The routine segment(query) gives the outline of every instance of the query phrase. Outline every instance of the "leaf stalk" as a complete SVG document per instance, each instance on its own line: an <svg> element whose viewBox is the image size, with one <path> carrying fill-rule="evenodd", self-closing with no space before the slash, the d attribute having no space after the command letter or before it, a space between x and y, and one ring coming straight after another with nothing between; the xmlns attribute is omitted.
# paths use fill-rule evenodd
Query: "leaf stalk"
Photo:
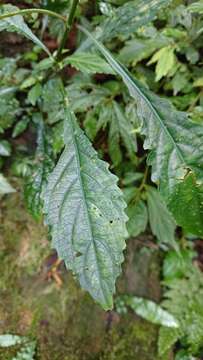
<svg viewBox="0 0 203 360"><path fill-rule="evenodd" d="M19 15L25 15L29 14L36 13L47 15L58 18L59 19L66 23L67 20L66 17L62 16L62 15L52 11L44 9L32 8L30 9L25 9L14 12L8 13L1 15L0 16L0 20L3 20L7 18Z"/></svg>
<svg viewBox="0 0 203 360"><path fill-rule="evenodd" d="M70 11L67 22L66 23L66 28L64 33L60 44L56 55L56 61L59 61L61 58L62 53L66 43L67 39L67 38L72 27L75 15L76 10L79 3L79 0L73 0L70 10Z"/></svg>

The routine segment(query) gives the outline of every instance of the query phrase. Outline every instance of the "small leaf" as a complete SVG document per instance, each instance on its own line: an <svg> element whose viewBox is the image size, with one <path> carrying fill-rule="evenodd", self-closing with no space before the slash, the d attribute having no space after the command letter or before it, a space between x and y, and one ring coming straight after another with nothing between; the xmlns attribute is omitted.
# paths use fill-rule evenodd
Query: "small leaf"
<svg viewBox="0 0 203 360"><path fill-rule="evenodd" d="M61 95L61 80L58 78L53 78L55 79L51 79L43 86L42 93L42 111L47 113L48 118L48 122L49 124L53 124L59 121L59 120L63 120L64 116L63 107L63 99Z"/></svg>
<svg viewBox="0 0 203 360"><path fill-rule="evenodd" d="M91 74L99 73L110 74L115 74L115 73L105 60L98 55L97 54L89 53L78 52L78 53L68 56L65 60L64 58L63 64L66 65L70 64L78 70L84 73Z"/></svg>
<svg viewBox="0 0 203 360"><path fill-rule="evenodd" d="M158 352L160 356L164 355L167 351L171 349L171 348L181 336L181 332L180 329L165 327L162 326L159 331L158 346Z"/></svg>
<svg viewBox="0 0 203 360"><path fill-rule="evenodd" d="M24 338L20 336L8 334L3 334L5 335L0 335L0 347L7 347L14 346L18 344L21 344L24 340Z"/></svg>
<svg viewBox="0 0 203 360"><path fill-rule="evenodd" d="M23 120L18 121L14 128L12 133L12 137L15 138L21 134L26 130L29 123L29 118L25 117L23 118L21 119Z"/></svg>
<svg viewBox="0 0 203 360"><path fill-rule="evenodd" d="M147 209L145 203L141 200L134 204L132 203L131 202L128 206L126 213L129 219L127 223L127 229L130 236L134 236L135 237L139 235L141 233L145 231L147 224L148 220L148 216Z"/></svg>
<svg viewBox="0 0 203 360"><path fill-rule="evenodd" d="M147 199L149 216L149 220L152 232L156 236L158 240L161 244L166 244L173 247L177 250L177 244L174 236L176 225L174 220L172 216L168 210L160 195L156 189L151 187L147 187Z"/></svg>
<svg viewBox="0 0 203 360"><path fill-rule="evenodd" d="M0 195L4 194L13 193L15 192L15 189L9 184L7 180L3 175L3 174L0 173Z"/></svg>
<svg viewBox="0 0 203 360"><path fill-rule="evenodd" d="M12 359L10 360L34 360L35 357L36 343L35 341L29 341L25 343L17 353L15 357Z"/></svg>
<svg viewBox="0 0 203 360"><path fill-rule="evenodd" d="M11 155L11 147L10 143L6 140L1 140L0 143L0 156L2 156L7 157Z"/></svg>
<svg viewBox="0 0 203 360"><path fill-rule="evenodd" d="M104 105L100 111L99 117L99 121L97 127L97 131L101 128L105 128L109 124L108 144L109 146L109 154L115 167L122 162L122 157L121 142L125 146L128 155L131 161L135 161L137 148L137 143L136 134L133 125L125 114L123 109L121 105L115 101L108 101L110 102Z"/></svg>
<svg viewBox="0 0 203 360"><path fill-rule="evenodd" d="M9 17L4 19L0 19L0 31L7 30L5 31L16 32L23 35L32 41L41 48L50 56L52 56L51 55L47 47L34 35L30 29L26 24L24 21L23 17L21 15L17 15L15 16ZM2 16L1 15L7 14L18 11L20 9L10 4L5 4L7 5L1 5L0 8L0 17Z"/></svg>
<svg viewBox="0 0 203 360"><path fill-rule="evenodd" d="M202 236L203 218L203 188L198 184L194 175L191 171L185 177L183 182L177 185L174 193L170 197L168 205L175 218L177 223L181 224L186 232ZM180 213L179 208L184 207L186 203L189 210L184 212L184 216ZM201 153L201 149L197 149Z"/></svg>
<svg viewBox="0 0 203 360"><path fill-rule="evenodd" d="M175 66L176 62L176 58L174 54L174 48L170 46L166 46L168 47L164 47L156 52L148 63L148 65L155 63L157 63L155 71L156 73L156 81L158 81L163 77L169 75L172 70Z"/></svg>
<svg viewBox="0 0 203 360"><path fill-rule="evenodd" d="M36 103L42 92L42 87L40 83L37 83L36 85L32 87L30 91L28 93L28 102L30 102L34 107L36 104Z"/></svg>
<svg viewBox="0 0 203 360"><path fill-rule="evenodd" d="M138 315L151 322L155 324L166 326L172 328L176 328L180 327L178 322L174 317L174 316L169 313L161 308L162 307L153 302L149 300L144 299L133 296L134 297L128 297L127 301L126 302L128 306L132 308L133 311Z"/></svg>
<svg viewBox="0 0 203 360"><path fill-rule="evenodd" d="M123 251L125 247L125 238L127 234L125 225L127 218L124 212L125 204L120 190L117 186L117 178L109 172L107 164L99 159L96 152L92 147L89 141L77 124L74 114L69 109L65 104L65 122L64 139L66 146L52 174L50 175L47 188L44 196L46 220L51 229L53 242L53 246L57 251L59 255L65 262L67 268L73 270L79 280L82 287L88 291L93 297L97 301L102 305L105 310L111 309L113 305L112 295L115 290L115 281L121 270L121 264L123 261Z"/></svg>
<svg viewBox="0 0 203 360"><path fill-rule="evenodd" d="M164 259L163 267L163 271L164 281L165 283L173 280L179 278L183 278L188 271L192 268L192 263L195 256L195 251L185 249L178 252L174 251L168 251Z"/></svg>

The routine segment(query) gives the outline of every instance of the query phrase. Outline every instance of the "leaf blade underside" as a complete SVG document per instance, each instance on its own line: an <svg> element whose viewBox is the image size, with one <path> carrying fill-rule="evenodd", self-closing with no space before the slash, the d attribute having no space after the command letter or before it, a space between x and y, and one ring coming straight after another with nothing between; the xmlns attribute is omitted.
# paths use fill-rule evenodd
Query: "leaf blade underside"
<svg viewBox="0 0 203 360"><path fill-rule="evenodd" d="M125 204L121 192L117 186L117 178L109 172L107 164L99 159L96 152L92 147L89 141L77 124L74 114L70 112L67 106L65 108L65 120L64 139L66 146L53 172L49 177L47 189L44 197L45 203L44 211L46 215L47 222L51 227L52 232L53 246L57 251L60 257L65 261L67 268L73 271L76 275L82 287L88 291L93 297L98 302L102 305L105 310L111 309L113 305L112 295L115 290L115 281L120 272L123 259L123 251L125 247L125 242L124 240L127 235L126 226L127 217L124 212Z"/></svg>

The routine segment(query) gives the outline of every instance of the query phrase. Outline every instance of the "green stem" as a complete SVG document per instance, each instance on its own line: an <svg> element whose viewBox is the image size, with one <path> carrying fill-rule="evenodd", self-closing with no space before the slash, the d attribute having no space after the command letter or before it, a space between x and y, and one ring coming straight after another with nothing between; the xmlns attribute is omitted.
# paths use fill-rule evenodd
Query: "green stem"
<svg viewBox="0 0 203 360"><path fill-rule="evenodd" d="M145 187L147 181L148 171L149 170L148 166L146 166L144 174L143 179L140 186L139 187L136 194L135 198L133 199L132 200L133 203L137 203L141 196L142 192Z"/></svg>
<svg viewBox="0 0 203 360"><path fill-rule="evenodd" d="M74 21L75 14L79 0L73 0L72 4L68 18L68 19L66 23L66 28L64 33L59 47L56 56L56 61L59 61L61 59L61 55L65 46L67 39L68 36Z"/></svg>
<svg viewBox="0 0 203 360"><path fill-rule="evenodd" d="M0 16L0 20L1 20L18 15L23 15L35 13L43 14L58 18L64 22L68 21L67 20L66 17L63 16L59 14L52 11L47 10L45 9L41 9L33 8L31 9L25 9L14 12L8 13L1 15Z"/></svg>

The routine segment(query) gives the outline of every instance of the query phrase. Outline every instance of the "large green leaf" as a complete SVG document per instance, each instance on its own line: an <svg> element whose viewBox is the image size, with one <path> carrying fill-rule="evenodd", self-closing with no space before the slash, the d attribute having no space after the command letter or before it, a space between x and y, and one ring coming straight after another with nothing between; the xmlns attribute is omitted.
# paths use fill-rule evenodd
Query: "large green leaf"
<svg viewBox="0 0 203 360"><path fill-rule="evenodd" d="M50 56L52 56L51 55L48 49L33 33L24 21L23 17L21 15L17 15L8 18L2 19L0 19L0 31L6 30L7 31L12 32L16 32L23 35L33 42L41 48ZM6 14L12 13L17 11L19 10L17 7L10 4L5 4L7 5L0 5L0 16Z"/></svg>
<svg viewBox="0 0 203 360"><path fill-rule="evenodd" d="M47 189L45 195L45 211L47 223L51 226L53 246L57 251L60 257L65 261L67 268L73 270L79 280L82 287L90 292L94 299L100 303L106 310L112 308L113 304L112 295L115 290L115 280L120 273L123 256L122 252L125 247L125 243L124 239L127 235L125 223L126 223L127 217L124 212L125 204L121 192L117 186L117 178L109 172L107 164L99 159L96 152L92 147L89 141L77 124L76 118L67 105L65 107L65 126L64 133L65 149L60 158L57 165L49 178Z"/></svg>
<svg viewBox="0 0 203 360"><path fill-rule="evenodd" d="M86 30L81 28L92 40L117 73L121 76L131 95L137 101L137 111L141 124L141 133L146 137L143 148L152 150L148 161L152 168L152 181L157 183L164 198L169 208L174 215L179 225L185 226L186 230L199 235L203 235L203 220L201 215L203 211L203 203L202 199L203 183L203 126L195 123L190 120L186 113L177 111L168 100L156 96L143 86L138 80L134 79L128 71L117 61L112 56L106 48L100 43ZM195 199L191 193L191 177L193 182L193 192ZM186 213L188 213L187 222L185 220ZM180 196L184 190L184 197ZM192 205L193 211L190 211Z"/></svg>

